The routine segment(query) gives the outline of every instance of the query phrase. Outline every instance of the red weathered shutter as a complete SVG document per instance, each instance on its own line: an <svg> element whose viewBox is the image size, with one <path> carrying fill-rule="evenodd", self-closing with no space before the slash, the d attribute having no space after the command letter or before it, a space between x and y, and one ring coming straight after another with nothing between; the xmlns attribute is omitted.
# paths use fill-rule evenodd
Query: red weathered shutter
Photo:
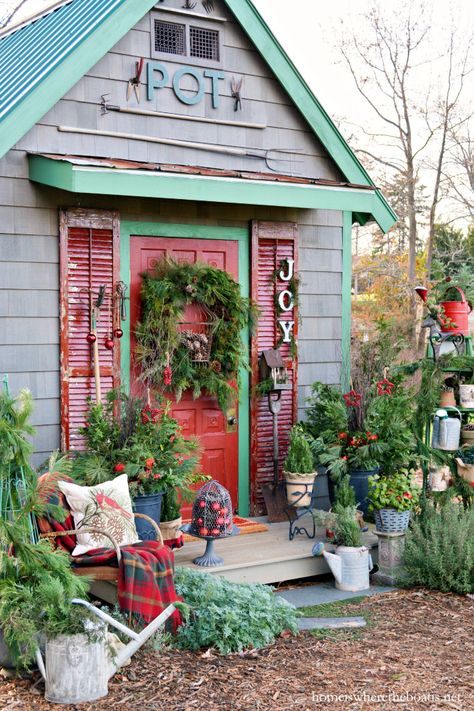
<svg viewBox="0 0 474 711"><path fill-rule="evenodd" d="M120 384L120 354L119 339L114 339L114 351L106 350L104 342L111 331L110 295L119 277L119 231L118 214L110 212L96 212L79 210L62 211L60 215L60 270L61 274L60 291L61 335L61 449L81 449L82 443L78 431L84 423L88 397L95 398L95 385L92 347L85 339L90 330L90 299L95 300L100 285L106 285L108 295L100 311L97 327L102 395Z"/></svg>
<svg viewBox="0 0 474 711"><path fill-rule="evenodd" d="M294 336L296 340L298 321L296 308L282 315L279 314L275 302L275 295L288 287L287 281L275 280L273 275L285 258L295 259L295 274L297 274L297 225L293 223L279 223L255 221L252 225L252 297L260 307L261 313L256 334L252 341L251 355L252 373L252 389L259 383L259 357L263 350L275 348L283 335L277 320L294 320ZM272 416L269 411L267 398L252 396L251 407L251 501L253 514L257 514L264 510L264 504L261 487L273 481L273 425ZM292 357L290 344L281 343L280 352L290 372L291 390L283 391L281 411L278 418L279 434L280 475L288 444L289 431L297 416L297 357Z"/></svg>

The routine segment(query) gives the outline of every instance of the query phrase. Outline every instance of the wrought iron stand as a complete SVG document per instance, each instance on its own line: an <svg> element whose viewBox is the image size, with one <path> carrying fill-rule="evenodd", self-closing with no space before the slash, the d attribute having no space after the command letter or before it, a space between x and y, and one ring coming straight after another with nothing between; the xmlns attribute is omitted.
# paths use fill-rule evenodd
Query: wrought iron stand
<svg viewBox="0 0 474 711"><path fill-rule="evenodd" d="M314 487L314 483L309 485L305 483L300 485L303 489L299 496L292 505L288 505L285 509L285 513L289 521L289 541L293 540L296 535L305 534L310 539L314 539L316 531L315 521L313 515L313 511L312 500L309 506L298 507L297 503L309 494L308 487ZM312 524L310 533L306 527L298 525L298 521L308 514L311 515Z"/></svg>

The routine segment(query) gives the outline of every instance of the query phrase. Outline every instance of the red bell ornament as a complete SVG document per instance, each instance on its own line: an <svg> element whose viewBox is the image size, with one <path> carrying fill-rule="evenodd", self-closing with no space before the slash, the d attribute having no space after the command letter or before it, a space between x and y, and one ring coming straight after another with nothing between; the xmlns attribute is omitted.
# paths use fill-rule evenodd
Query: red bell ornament
<svg viewBox="0 0 474 711"><path fill-rule="evenodd" d="M106 349L109 350L113 350L114 346L114 343L112 338L106 338L104 344Z"/></svg>
<svg viewBox="0 0 474 711"><path fill-rule="evenodd" d="M93 344L96 340L96 334L92 332L89 332L86 337L86 341L90 344Z"/></svg>
<svg viewBox="0 0 474 711"><path fill-rule="evenodd" d="M117 329L114 329L114 335L117 339L121 339L123 335L123 330L119 328L115 328Z"/></svg>

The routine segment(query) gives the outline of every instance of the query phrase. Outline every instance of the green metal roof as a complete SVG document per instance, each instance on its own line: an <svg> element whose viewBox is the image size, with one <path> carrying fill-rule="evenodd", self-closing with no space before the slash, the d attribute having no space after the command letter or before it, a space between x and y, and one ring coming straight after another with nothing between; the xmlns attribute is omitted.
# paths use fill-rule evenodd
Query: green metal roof
<svg viewBox="0 0 474 711"><path fill-rule="evenodd" d="M155 4L156 0L73 0L61 4L35 19L0 35L0 158L4 154L85 75Z"/></svg>
<svg viewBox="0 0 474 711"><path fill-rule="evenodd" d="M72 0L33 21L0 36L0 157L4 155L98 61L156 4L156 0ZM374 186L368 174L335 126L250 0L224 0L236 19L320 140L349 183ZM376 189L377 214L373 215L383 231L387 231L396 221L397 217L380 191Z"/></svg>
<svg viewBox="0 0 474 711"><path fill-rule="evenodd" d="M125 0L71 0L39 18L0 38L0 120L6 116L49 74L99 25Z"/></svg>

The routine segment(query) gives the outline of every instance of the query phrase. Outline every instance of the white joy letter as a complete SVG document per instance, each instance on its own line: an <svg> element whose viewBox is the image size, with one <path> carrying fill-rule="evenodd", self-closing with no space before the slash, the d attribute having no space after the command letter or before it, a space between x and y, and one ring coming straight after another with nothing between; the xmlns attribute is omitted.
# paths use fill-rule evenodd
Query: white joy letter
<svg viewBox="0 0 474 711"><path fill-rule="evenodd" d="M294 306L294 301L292 292L288 290L283 290L285 291L280 292L278 296L278 304L282 312L283 311L290 311ZM285 302L288 300L288 303Z"/></svg>
<svg viewBox="0 0 474 711"><path fill-rule="evenodd" d="M288 258L283 261L286 262L287 268L287 274L285 274L285 272L283 268L279 271L279 278L284 281L290 281L293 276L294 270L294 259Z"/></svg>
<svg viewBox="0 0 474 711"><path fill-rule="evenodd" d="M294 325L294 321L279 321L279 324L283 332L284 337L283 339L283 343L290 343L291 341L291 335Z"/></svg>

